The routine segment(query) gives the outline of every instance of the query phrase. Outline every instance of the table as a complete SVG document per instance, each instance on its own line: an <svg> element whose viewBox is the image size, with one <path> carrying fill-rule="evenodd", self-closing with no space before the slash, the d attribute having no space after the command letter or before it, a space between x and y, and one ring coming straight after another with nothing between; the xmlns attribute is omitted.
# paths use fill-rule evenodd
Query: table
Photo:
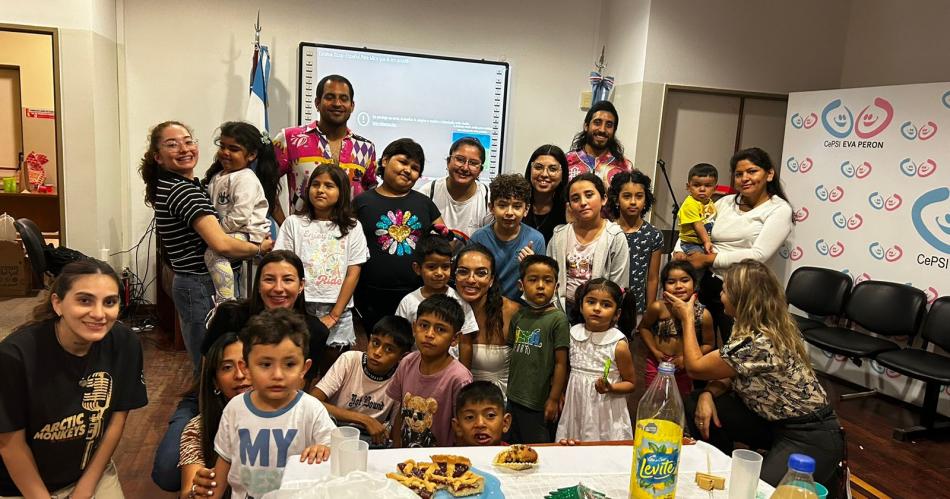
<svg viewBox="0 0 950 499"><path fill-rule="evenodd" d="M369 451L367 472L383 474L396 471L396 464L405 460L428 461L431 454L456 454L468 457L476 468L491 473L499 479L506 497L513 499L527 498L536 499L557 488L574 486L581 482L614 498L620 499L627 498L633 450L631 445L587 445L575 447L555 446L538 446L539 466L526 472L516 472L494 467L490 464L503 447L471 447L374 450ZM724 499L728 496L726 491L718 490L711 493L701 489L695 483L696 471L707 472L707 455L709 456L710 472L728 479L731 465L731 458L705 442L699 441L693 445L686 445L682 447L676 498ZM299 463L299 457L290 457L283 476L282 489L297 489L329 474L329 464L311 465ZM757 497L768 498L774 489L760 480Z"/></svg>

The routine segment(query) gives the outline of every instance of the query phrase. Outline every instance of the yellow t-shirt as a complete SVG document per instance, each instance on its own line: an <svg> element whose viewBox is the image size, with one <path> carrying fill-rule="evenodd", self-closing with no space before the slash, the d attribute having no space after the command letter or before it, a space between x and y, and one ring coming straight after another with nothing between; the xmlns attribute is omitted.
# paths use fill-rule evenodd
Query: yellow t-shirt
<svg viewBox="0 0 950 499"><path fill-rule="evenodd" d="M711 200L704 204L694 198L690 195L685 199L680 208L678 215L680 227L680 232L679 236L681 241L696 244L702 244L702 242L692 225L695 221L702 221L707 227L708 232L716 216L716 210L715 203Z"/></svg>

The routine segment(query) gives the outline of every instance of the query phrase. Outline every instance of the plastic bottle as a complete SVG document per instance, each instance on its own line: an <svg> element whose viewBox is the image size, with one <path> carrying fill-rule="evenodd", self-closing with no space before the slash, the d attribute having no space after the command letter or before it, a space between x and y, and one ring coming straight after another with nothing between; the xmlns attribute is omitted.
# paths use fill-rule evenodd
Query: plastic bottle
<svg viewBox="0 0 950 499"><path fill-rule="evenodd" d="M674 376L675 368L673 364L668 362L661 362L658 368L658 375L648 388L638 406L630 486L630 498L641 499L674 498L683 431L684 417L683 405Z"/></svg>
<svg viewBox="0 0 950 499"><path fill-rule="evenodd" d="M812 457L802 454L790 454L788 461L788 471L780 482L778 487L772 495L770 499L817 499L818 497L813 475L815 468L815 461Z"/></svg>

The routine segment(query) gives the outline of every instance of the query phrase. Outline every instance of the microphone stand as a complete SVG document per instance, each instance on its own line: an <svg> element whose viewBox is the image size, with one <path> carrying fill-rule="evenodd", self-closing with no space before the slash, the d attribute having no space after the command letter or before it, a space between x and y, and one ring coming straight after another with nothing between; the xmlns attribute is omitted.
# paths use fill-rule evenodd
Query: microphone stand
<svg viewBox="0 0 950 499"><path fill-rule="evenodd" d="M676 226L676 222L678 218L678 214L680 207L670 181L666 168L666 164L664 160L658 159L656 163L663 175L665 182L670 194L672 202L672 213L670 239L667 248L666 254L672 255L674 248L675 248L674 235L678 233Z"/></svg>

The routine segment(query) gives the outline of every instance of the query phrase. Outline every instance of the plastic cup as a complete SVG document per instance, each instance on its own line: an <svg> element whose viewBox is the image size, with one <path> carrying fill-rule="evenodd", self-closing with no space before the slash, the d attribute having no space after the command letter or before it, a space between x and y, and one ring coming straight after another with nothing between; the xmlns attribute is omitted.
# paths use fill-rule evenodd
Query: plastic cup
<svg viewBox="0 0 950 499"><path fill-rule="evenodd" d="M341 459L337 459L343 443L348 441L359 440L360 432L358 428L347 426L341 426L331 432L330 450L331 450L330 456L331 472L331 476L342 476L339 470ZM365 463L364 468L365 471Z"/></svg>
<svg viewBox="0 0 950 499"><path fill-rule="evenodd" d="M337 462L339 476L345 476L354 471L359 471L366 472L367 466L369 443L358 439L343 441L336 450L331 451L331 462Z"/></svg>
<svg viewBox="0 0 950 499"><path fill-rule="evenodd" d="M731 470L728 483L728 495L729 499L755 499L756 495L763 458L760 454L750 450L741 449L733 450Z"/></svg>
<svg viewBox="0 0 950 499"><path fill-rule="evenodd" d="M816 483L815 483L818 499L826 499L829 493L826 487L825 488L822 484Z"/></svg>

